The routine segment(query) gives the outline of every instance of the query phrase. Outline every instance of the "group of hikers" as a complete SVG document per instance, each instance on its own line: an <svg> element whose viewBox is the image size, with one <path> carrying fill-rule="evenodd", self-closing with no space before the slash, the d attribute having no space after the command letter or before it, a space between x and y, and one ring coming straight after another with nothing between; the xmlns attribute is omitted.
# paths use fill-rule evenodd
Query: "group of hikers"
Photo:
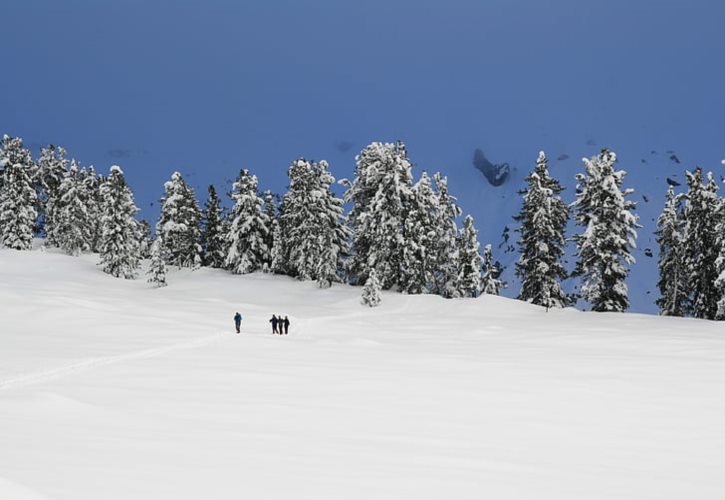
<svg viewBox="0 0 725 500"><path fill-rule="evenodd" d="M268 321L272 324L272 333L275 334L286 335L288 334L290 322L286 315L283 320L281 315L277 316L273 314L272 318ZM239 334L242 320L242 315L238 312L235 313L234 320L236 329L236 333Z"/></svg>

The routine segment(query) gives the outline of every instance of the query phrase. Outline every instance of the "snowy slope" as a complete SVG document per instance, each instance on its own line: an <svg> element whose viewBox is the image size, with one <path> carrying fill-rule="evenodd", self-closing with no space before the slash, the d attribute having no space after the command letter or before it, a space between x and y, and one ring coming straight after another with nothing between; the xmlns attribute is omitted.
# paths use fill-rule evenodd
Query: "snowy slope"
<svg viewBox="0 0 725 500"><path fill-rule="evenodd" d="M525 499L720 499L725 488L725 336L719 323L628 314L594 314L569 310L548 312L500 297L447 301L437 297L386 294L379 309L359 306L359 289L342 286L320 291L314 285L266 275L236 276L213 270L171 272L167 289L152 289L143 281L116 280L99 272L93 256L74 258L51 253L0 251L0 498L17 499L267 499L470 498ZM273 313L291 315L291 333L288 337L270 336L267 320ZM243 335L233 334L232 316L237 309L244 315Z"/></svg>

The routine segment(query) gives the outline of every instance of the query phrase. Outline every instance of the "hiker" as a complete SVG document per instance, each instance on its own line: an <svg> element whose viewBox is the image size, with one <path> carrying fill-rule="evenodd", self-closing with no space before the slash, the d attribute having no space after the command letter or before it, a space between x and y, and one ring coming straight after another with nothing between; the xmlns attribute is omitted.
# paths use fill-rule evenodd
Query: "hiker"
<svg viewBox="0 0 725 500"><path fill-rule="evenodd" d="M279 321L277 317L273 314L272 318L268 321L272 324L272 334L277 334L278 332L278 327L277 329L278 323ZM281 332L281 326L280 328L280 334Z"/></svg>
<svg viewBox="0 0 725 500"><path fill-rule="evenodd" d="M284 327L284 334L288 334L288 330L289 328L290 322L287 316L285 316L284 321L283 319L282 323ZM281 334L281 331L280 332Z"/></svg>
<svg viewBox="0 0 725 500"><path fill-rule="evenodd" d="M236 328L236 333L238 334L240 333L240 329L242 318L241 314L238 312L237 311L234 317L234 320Z"/></svg>

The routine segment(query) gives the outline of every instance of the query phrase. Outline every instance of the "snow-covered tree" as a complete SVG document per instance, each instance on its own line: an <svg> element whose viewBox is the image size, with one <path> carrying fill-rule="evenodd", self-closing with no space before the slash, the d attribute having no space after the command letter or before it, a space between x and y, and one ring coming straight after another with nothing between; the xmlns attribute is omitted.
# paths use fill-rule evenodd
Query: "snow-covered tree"
<svg viewBox="0 0 725 500"><path fill-rule="evenodd" d="M347 244L348 232L344 224L342 200L333 196L330 187L334 182L334 178L327 169L328 165L326 161L312 162L300 158L293 162L288 171L290 182L288 191L283 198L279 220L281 238L277 243L281 248L285 271L301 280L317 280L321 287L329 286L333 282L338 281L343 258L347 253Z"/></svg>
<svg viewBox="0 0 725 500"><path fill-rule="evenodd" d="M100 191L102 201L101 234L99 246L102 270L115 277L122 277L126 279L134 278L139 265L139 245L138 224L134 216L139 210L134 203L133 196L125 181L121 168L114 165L111 169L108 177L101 186Z"/></svg>
<svg viewBox="0 0 725 500"><path fill-rule="evenodd" d="M284 251L283 244L283 238L280 225L279 220L273 220L272 225L273 238L274 244L270 253L270 268L271 272L279 274L285 274L286 272Z"/></svg>
<svg viewBox="0 0 725 500"><path fill-rule="evenodd" d="M502 288L506 288L506 283L501 280L500 276L503 270L500 264L493 259L491 244L487 244L484 248L484 252L482 260L481 283L481 293L484 294L499 295Z"/></svg>
<svg viewBox="0 0 725 500"><path fill-rule="evenodd" d="M269 251L266 241L269 230L269 220L262 210L263 200L257 195L257 177L250 174L247 169L242 169L233 187L232 198L236 202L231 214L231 222L227 236L227 242L228 248L225 263L226 268L237 274L247 274L262 269L264 264L269 258Z"/></svg>
<svg viewBox="0 0 725 500"><path fill-rule="evenodd" d="M369 145L357 156L355 177L345 196L345 200L353 205L348 219L353 232L350 271L353 282L364 284L371 269L375 269L382 286L387 289L401 283L401 275L404 241L404 226L410 199L412 195L412 166L402 141L395 144L374 142Z"/></svg>
<svg viewBox="0 0 725 500"><path fill-rule="evenodd" d="M5 169L9 168L17 164L21 165L26 173L31 178L31 186L36 176L36 166L29 150L24 147L22 138L16 137L11 137L5 134L2 139L2 143L0 146L0 189L3 186L5 178L3 174Z"/></svg>
<svg viewBox="0 0 725 500"><path fill-rule="evenodd" d="M68 254L75 256L91 250L93 241L95 222L91 220L91 215L88 211L88 200L90 195L83 181L79 164L73 160L69 169L64 176L54 196L50 198L49 211L50 219L47 225L47 239Z"/></svg>
<svg viewBox="0 0 725 500"><path fill-rule="evenodd" d="M0 245L17 250L31 250L36 214L36 193L32 183L32 168L22 163L15 163L6 166L2 176L3 180L0 189Z"/></svg>
<svg viewBox="0 0 725 500"><path fill-rule="evenodd" d="M279 196L266 189L262 194L262 198L264 202L263 212L267 215L270 229L267 236L266 243L269 250L269 261L265 267L266 271L272 271L272 262L275 243L275 228L278 224L278 214Z"/></svg>
<svg viewBox="0 0 725 500"><path fill-rule="evenodd" d="M147 281L157 287L163 287L167 286L166 277L166 266L163 254L164 250L161 239L157 238L151 246L150 257L150 264L147 273L149 277Z"/></svg>
<svg viewBox="0 0 725 500"><path fill-rule="evenodd" d="M142 219L138 221L139 228L138 228L140 240L139 241L139 254L142 259L146 259L151 257L151 252L154 241L152 237L150 223L146 219Z"/></svg>
<svg viewBox="0 0 725 500"><path fill-rule="evenodd" d="M566 241L565 231L568 220L569 207L559 196L563 189L558 181L550 176L545 152L540 151L535 168L526 179L527 187L519 193L524 197L521 212L513 218L521 224L518 230L520 237L518 243L520 256L516 266L516 275L521 278L521 289L517 298L546 308L557 307L564 307L570 303L560 283L568 276L561 262Z"/></svg>
<svg viewBox="0 0 725 500"><path fill-rule="evenodd" d="M413 188L412 194L409 198L404 225L403 252L400 281L400 288L403 293L414 294L431 293L437 291L437 285L435 277L439 267L439 243L440 233L438 225L438 198L432 188L428 175L424 171L420 179Z"/></svg>
<svg viewBox="0 0 725 500"><path fill-rule="evenodd" d="M370 307L375 307L379 305L382 299L381 294L381 284L378 279L375 269L373 269L368 273L368 278L363 288L361 299L361 303Z"/></svg>
<svg viewBox="0 0 725 500"><path fill-rule="evenodd" d="M659 276L658 287L660 291L660 297L656 302L660 309L660 314L667 316L682 316L686 310L688 298L687 274L684 266L683 251L683 242L685 230L684 215L681 201L682 197L676 196L673 187L670 187L667 192L665 207L657 222L657 240L660 249L658 266L659 270Z"/></svg>
<svg viewBox="0 0 725 500"><path fill-rule="evenodd" d="M40 156L38 160L35 181L36 192L38 201L37 205L38 217L38 229L44 231L46 225L50 225L49 216L49 206L54 198L58 197L58 192L60 185L64 178L68 167L68 161L66 158L66 150L61 147L57 147L52 144L45 148L42 148ZM47 241L46 243L57 245L57 242ZM46 231L46 239L48 239L48 235Z"/></svg>
<svg viewBox="0 0 725 500"><path fill-rule="evenodd" d="M169 259L168 264L180 267L197 267L201 265L201 231L200 227L201 213L196 197L192 189L184 180L180 172L174 172L170 181L165 183L165 195L162 199L161 214L156 227L156 235L161 237L164 248L164 254Z"/></svg>
<svg viewBox="0 0 725 500"><path fill-rule="evenodd" d="M615 170L616 154L604 148L600 154L590 159L583 158L586 170L586 174L578 174L577 196L574 205L576 222L584 228L583 232L575 237L578 260L574 275L584 277L581 288L582 296L593 305L591 310L621 312L629 307L628 289L625 281L629 271L628 266L636 262L629 249L635 248L637 216L632 212L637 204L625 198L634 190L621 188L626 171Z"/></svg>
<svg viewBox="0 0 725 500"><path fill-rule="evenodd" d="M704 179L702 169L698 167L694 172L686 172L688 191L685 198L684 220L685 224L684 239L682 243L684 265L687 276L687 291L688 299L686 311L689 315L699 318L715 319L718 309L718 302L720 298L715 282L718 277L716 261L719 253L717 229L719 214L719 200L717 194L717 186L710 172Z"/></svg>
<svg viewBox="0 0 725 500"><path fill-rule="evenodd" d="M208 197L202 215L202 229L201 238L203 253L203 264L208 267L217 268L222 268L227 254L226 239L226 234L224 225L223 208L214 186L210 185L208 189Z"/></svg>
<svg viewBox="0 0 725 500"><path fill-rule="evenodd" d="M90 247L91 251L98 253L101 235L102 199L100 189L104 180L102 176L96 174L95 168L91 165L86 170L85 168L80 171L80 179L87 195L85 202L91 236Z"/></svg>
<svg viewBox="0 0 725 500"><path fill-rule="evenodd" d="M480 252L480 244L478 241L478 232L474 224L473 216L467 215L464 221L458 240L459 249L458 254L458 269L457 286L458 296L465 297L477 297L481 290L481 273L483 262Z"/></svg>
<svg viewBox="0 0 725 500"><path fill-rule="evenodd" d="M462 213L461 209L457 204L457 200L449 193L447 178L436 172L434 178L437 194L437 208L436 227L437 251L435 276L437 293L445 298L460 297L465 293L460 289L459 275L460 268L459 257L459 233L456 220Z"/></svg>

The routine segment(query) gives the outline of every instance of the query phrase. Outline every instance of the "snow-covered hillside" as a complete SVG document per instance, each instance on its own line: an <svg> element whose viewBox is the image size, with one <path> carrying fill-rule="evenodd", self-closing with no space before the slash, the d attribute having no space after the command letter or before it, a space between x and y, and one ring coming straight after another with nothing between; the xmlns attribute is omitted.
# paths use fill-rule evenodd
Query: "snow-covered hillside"
<svg viewBox="0 0 725 500"><path fill-rule="evenodd" d="M359 305L360 289L341 285L325 290L287 278L258 274L239 277L215 270L171 271L168 288L152 289L144 280L117 280L99 271L95 256L70 257L49 252L0 250L0 499L339 499L400 498L593 499L720 499L725 488L725 336L720 323L629 314L582 313L571 309L549 312L515 301L491 296L459 300L385 293L381 306L372 310ZM267 319L273 314L289 315L292 323L288 337L272 336ZM234 334L232 316L237 309L244 317L241 336Z"/></svg>

